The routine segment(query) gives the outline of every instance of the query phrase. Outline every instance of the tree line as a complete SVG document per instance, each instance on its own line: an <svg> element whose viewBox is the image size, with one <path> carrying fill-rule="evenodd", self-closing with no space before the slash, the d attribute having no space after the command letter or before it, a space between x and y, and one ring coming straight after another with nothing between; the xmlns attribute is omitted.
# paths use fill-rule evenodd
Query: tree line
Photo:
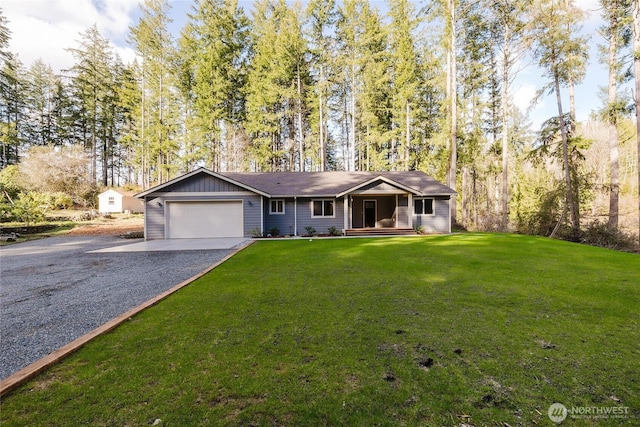
<svg viewBox="0 0 640 427"><path fill-rule="evenodd" d="M136 53L136 62L125 64L94 25L81 34L77 46L67 48L75 58L74 66L58 75L40 59L26 68L8 48L11 37L0 9L0 53L3 59L0 80L0 168L23 163L32 147L80 147L87 156L87 175L90 181L104 186L130 184L144 189L201 166L224 171L422 170L449 184L459 195L452 209L454 221L470 228L512 230L578 238L587 225L580 212L588 211L591 222L604 217L608 230L636 230L639 226L619 219L640 205L631 203L640 179L637 150L637 98L620 88L635 77L635 93L640 93L640 47L639 0L600 0L600 13L605 23L598 36L602 61L610 70L601 110L594 113L595 127L576 122L575 88L585 77L590 41L581 31L586 15L569 0L431 0L425 4L404 0L387 0L382 11L368 0L288 2L284 0L256 0L250 12L240 7L237 0L195 0L177 37L170 30L171 3L167 0L143 0L140 19L130 27L128 41ZM554 94L556 105L540 131L531 130L526 111L520 111L513 102L515 79L525 65L539 67L546 83L539 88L539 96ZM609 145L606 156L592 154L601 139ZM603 194L609 197L608 207L602 206Z"/></svg>

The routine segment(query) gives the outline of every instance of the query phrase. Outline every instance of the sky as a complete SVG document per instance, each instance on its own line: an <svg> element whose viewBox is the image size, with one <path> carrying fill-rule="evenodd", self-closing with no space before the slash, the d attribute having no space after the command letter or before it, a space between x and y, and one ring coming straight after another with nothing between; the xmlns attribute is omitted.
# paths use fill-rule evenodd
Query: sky
<svg viewBox="0 0 640 427"><path fill-rule="evenodd" d="M27 68L38 58L51 66L56 73L73 66L73 56L64 49L77 47L82 33L95 24L102 36L110 40L115 50L125 62L133 61L134 53L127 43L129 27L136 24L140 15L139 0L2 0L1 7L11 32L10 51L17 55ZM596 50L597 44L605 42L595 31L601 23L598 10L598 0L574 0L577 5L591 14L584 26L584 31L591 36L591 45L590 63L585 80L576 90L577 117L579 121L586 120L591 112L602 105L599 87L607 84L606 66L599 63ZM521 71L512 89L515 103L523 111L527 109L536 91L541 85L539 69L529 65ZM536 104L529 112L534 131L538 129L542 122L558 112L553 98L546 97ZM176 36L186 19L186 14L190 9L193 0L171 0L173 25ZM384 7L384 0L372 0L373 4L380 3L379 7ZM239 2L249 10L250 1Z"/></svg>

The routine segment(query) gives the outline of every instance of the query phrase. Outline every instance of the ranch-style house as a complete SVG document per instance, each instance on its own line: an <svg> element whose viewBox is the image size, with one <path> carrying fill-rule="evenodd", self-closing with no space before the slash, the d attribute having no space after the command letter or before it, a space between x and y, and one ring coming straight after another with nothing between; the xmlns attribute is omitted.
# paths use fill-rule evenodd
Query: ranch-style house
<svg viewBox="0 0 640 427"><path fill-rule="evenodd" d="M276 229L283 235L298 236L306 234L306 227L312 227L319 234L328 233L330 229L347 235L365 231L383 231L387 234L420 228L428 233L447 233L451 232L450 199L456 195L454 190L422 172L417 171L361 172L215 172L205 168L200 168L135 195L145 202L145 239L244 237L264 236Z"/></svg>

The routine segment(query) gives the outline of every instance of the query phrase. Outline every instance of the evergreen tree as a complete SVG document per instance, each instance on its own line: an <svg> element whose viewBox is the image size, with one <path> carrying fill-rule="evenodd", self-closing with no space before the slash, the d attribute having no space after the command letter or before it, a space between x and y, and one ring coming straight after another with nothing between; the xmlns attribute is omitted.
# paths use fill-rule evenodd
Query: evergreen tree
<svg viewBox="0 0 640 427"><path fill-rule="evenodd" d="M607 41L606 54L606 62L609 70L608 91L608 96L604 114L608 123L612 130L612 136L609 143L609 173L610 177L609 188L609 218L608 225L613 229L618 228L619 214L619 150L617 124L620 116L625 109L625 101L619 98L618 89L618 83L624 79L622 72L623 63L620 57L621 50L628 46L632 38L631 17L631 0L600 0L605 25L600 32Z"/></svg>
<svg viewBox="0 0 640 427"><path fill-rule="evenodd" d="M565 114L563 109L561 87L576 83L579 77L584 76L587 55L586 40L566 30L568 28L575 28L582 17L576 8L568 8L561 4L557 4L555 0L539 0L536 4L533 19L537 26L535 30L536 44L535 59L551 82L547 88L553 91L556 95L558 114L556 121L562 142L563 162L566 195L565 200L569 211L573 238L577 238L580 230L579 205L576 183L572 181L569 147L569 131L573 130L574 118L569 114L569 128L564 126Z"/></svg>
<svg viewBox="0 0 640 427"><path fill-rule="evenodd" d="M145 0L141 6L142 14L137 24L130 28L130 39L141 61L141 82L142 98L140 139L144 156L143 187L147 187L154 183L161 183L170 179L178 172L179 148L176 137L180 113L178 104L173 102L175 82L176 55L173 39L167 27L172 20L168 17L170 6L168 0Z"/></svg>
<svg viewBox="0 0 640 427"><path fill-rule="evenodd" d="M191 15L187 30L183 34L182 49L189 65L191 79L193 107L197 127L202 138L201 145L207 153L203 159L215 170L220 170L226 162L223 153L223 147L233 145L233 135L243 115L244 101L243 96L245 80L248 37L248 21L243 12L238 6L237 0L203 0L197 3L195 14Z"/></svg>
<svg viewBox="0 0 640 427"><path fill-rule="evenodd" d="M310 115L309 145L314 154L315 162L312 158L311 165L312 170L318 170L323 171L327 170L327 158L331 150L328 146L329 142L328 128L329 118L329 99L331 95L331 89L335 79L335 39L333 35L337 18L337 12L334 0L311 0L307 7L307 13L309 52L311 56L310 67L310 73L314 81L314 91L309 93L316 98L309 100Z"/></svg>
<svg viewBox="0 0 640 427"><path fill-rule="evenodd" d="M640 0L633 0L632 8L633 26L633 64L635 83L635 103L636 125L637 155L638 191L638 207L639 217L638 238L640 244Z"/></svg>
<svg viewBox="0 0 640 427"><path fill-rule="evenodd" d="M115 116L113 112L117 82L116 77L118 69L115 55L107 39L102 36L95 25L83 33L78 47L68 49L76 59L75 65L69 70L72 74L71 83L75 107L73 114L80 138L86 151L91 152L92 178L97 183L99 174L103 185L108 185L109 161L115 139L114 133L115 127Z"/></svg>
<svg viewBox="0 0 640 427"><path fill-rule="evenodd" d="M302 31L302 8L300 4L296 4L290 9L284 0L263 0L256 4L253 19L253 45L251 63L247 84L247 113L246 128L252 138L251 151L253 155L253 164L251 168L257 170L299 170L304 162L304 153L300 146L308 123L306 119L308 109L305 104L307 86L309 81L308 66L305 59L307 50Z"/></svg>
<svg viewBox="0 0 640 427"><path fill-rule="evenodd" d="M0 7L0 142L1 146L0 155L0 169L19 162L19 150L21 143L22 116L24 111L24 71L21 63L8 49L11 34L7 26L7 20Z"/></svg>
<svg viewBox="0 0 640 427"><path fill-rule="evenodd" d="M412 143L412 130L416 107L415 95L419 84L418 75L418 58L414 36L419 23L414 5L409 0L389 0L390 34L390 46L391 50L390 61L393 79L392 86L394 95L392 103L394 120L393 129L393 137L396 142L397 158L392 167L396 169L407 170L411 168L410 158Z"/></svg>
<svg viewBox="0 0 640 427"><path fill-rule="evenodd" d="M60 84L59 80L54 74L50 66L45 64L40 58L33 63L28 72L28 77L26 95L26 103L28 109L26 115L26 129L25 137L29 145L54 145L58 142L57 133L57 124L54 119L54 99L56 95L56 89Z"/></svg>

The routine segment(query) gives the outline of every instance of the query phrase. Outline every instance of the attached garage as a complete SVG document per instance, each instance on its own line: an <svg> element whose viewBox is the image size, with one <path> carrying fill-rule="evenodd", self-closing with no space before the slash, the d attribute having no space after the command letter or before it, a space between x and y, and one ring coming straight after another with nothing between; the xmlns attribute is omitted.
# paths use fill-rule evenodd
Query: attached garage
<svg viewBox="0 0 640 427"><path fill-rule="evenodd" d="M215 200L217 201L166 201L166 238L207 238L230 237L243 237L244 233L243 220L243 200L225 201Z"/></svg>

